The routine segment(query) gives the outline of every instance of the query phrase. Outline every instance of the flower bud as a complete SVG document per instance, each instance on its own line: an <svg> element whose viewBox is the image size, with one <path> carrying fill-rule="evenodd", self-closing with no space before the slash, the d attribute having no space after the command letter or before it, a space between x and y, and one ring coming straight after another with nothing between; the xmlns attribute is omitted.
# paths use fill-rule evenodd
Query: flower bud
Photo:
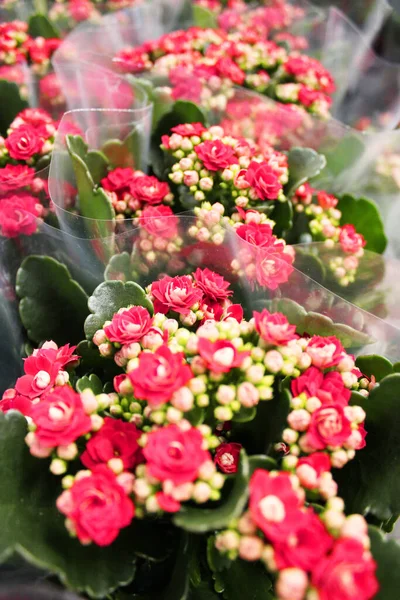
<svg viewBox="0 0 400 600"><path fill-rule="evenodd" d="M220 406L215 408L214 413L215 418L220 421L228 421L232 420L233 416L233 414L232 410L228 407L222 406Z"/></svg>
<svg viewBox="0 0 400 600"><path fill-rule="evenodd" d="M217 390L216 397L218 403L224 405L228 405L235 400L236 394L235 388L232 386L224 385L220 385Z"/></svg>
<svg viewBox="0 0 400 600"><path fill-rule="evenodd" d="M112 355L112 353L113 349L111 344L107 342L108 343L103 343L99 345L99 351L102 357L108 357Z"/></svg>
<svg viewBox="0 0 400 600"><path fill-rule="evenodd" d="M257 405L259 401L259 392L253 384L249 382L242 382L239 386L237 391L238 399L241 405L247 408L251 408Z"/></svg>
<svg viewBox="0 0 400 600"><path fill-rule="evenodd" d="M246 377L248 381L254 384L260 383L264 375L265 370L262 364L257 364L249 367L246 372Z"/></svg>
<svg viewBox="0 0 400 600"><path fill-rule="evenodd" d="M338 450L334 452L333 452L331 456L331 463L334 468L341 468L348 462L348 458L347 454L345 450Z"/></svg>
<svg viewBox="0 0 400 600"><path fill-rule="evenodd" d="M210 498L211 492L211 487L207 483L200 481L199 481L195 483L193 493L193 499L198 503L203 503L207 502Z"/></svg>
<svg viewBox="0 0 400 600"><path fill-rule="evenodd" d="M294 430L289 428L286 428L283 432L282 437L283 441L288 444L290 445L295 444L299 436L297 431Z"/></svg>
<svg viewBox="0 0 400 600"><path fill-rule="evenodd" d="M57 475L61 475L65 473L67 469L67 465L65 461L60 459L53 459L51 462L50 466L50 470L52 474Z"/></svg>
<svg viewBox="0 0 400 600"><path fill-rule="evenodd" d="M90 415L98 410L98 402L93 392L90 388L86 388L80 395L81 401L85 410L86 414Z"/></svg>
<svg viewBox="0 0 400 600"><path fill-rule="evenodd" d="M341 532L341 537L346 537L350 538L357 539L363 543L364 539L368 536L368 528L367 524L365 520L360 514L354 514L347 517L342 527Z"/></svg>
<svg viewBox="0 0 400 600"><path fill-rule="evenodd" d="M67 461L74 460L78 453L78 449L76 443L72 443L66 446L59 446L57 449L57 454L59 458Z"/></svg>
<svg viewBox="0 0 400 600"><path fill-rule="evenodd" d="M225 531L221 533L216 536L216 548L221 551L229 551L236 550L239 546L240 540L240 536L234 531L228 530L230 531Z"/></svg>
<svg viewBox="0 0 400 600"><path fill-rule="evenodd" d="M341 512L328 509L328 510L323 513L323 519L328 529L332 531L339 531L342 529L345 519L345 515Z"/></svg>
<svg viewBox="0 0 400 600"><path fill-rule="evenodd" d="M135 479L133 473L123 472L116 477L118 483L124 490L127 495L129 495L133 492L133 488Z"/></svg>
<svg viewBox="0 0 400 600"><path fill-rule="evenodd" d="M95 414L92 414L90 417L91 421L92 431L96 432L96 431L100 430L104 423L104 419L99 415Z"/></svg>
<svg viewBox="0 0 400 600"><path fill-rule="evenodd" d="M319 409L322 405L321 401L316 397L312 397L306 400L306 408L309 413L312 413Z"/></svg>
<svg viewBox="0 0 400 600"><path fill-rule="evenodd" d="M310 423L311 419L310 413L304 409L299 409L297 410L293 410L288 416L287 420L291 428L297 431L303 432L307 430Z"/></svg>
<svg viewBox="0 0 400 600"><path fill-rule="evenodd" d="M252 561L256 561L261 558L264 545L261 539L255 535L253 536L244 536L240 539L239 548L239 555L243 560Z"/></svg>
<svg viewBox="0 0 400 600"><path fill-rule="evenodd" d="M287 568L280 571L276 585L276 590L279 600L303 600L307 591L308 583L308 577L306 572L298 568Z"/></svg>
<svg viewBox="0 0 400 600"><path fill-rule="evenodd" d="M45 389L50 383L51 379L49 373L46 371L40 370L34 377L34 381L36 386L40 389Z"/></svg>
<svg viewBox="0 0 400 600"><path fill-rule="evenodd" d="M276 350L272 350L267 352L264 359L264 363L268 370L273 373L278 373L283 368L284 362L282 355Z"/></svg>

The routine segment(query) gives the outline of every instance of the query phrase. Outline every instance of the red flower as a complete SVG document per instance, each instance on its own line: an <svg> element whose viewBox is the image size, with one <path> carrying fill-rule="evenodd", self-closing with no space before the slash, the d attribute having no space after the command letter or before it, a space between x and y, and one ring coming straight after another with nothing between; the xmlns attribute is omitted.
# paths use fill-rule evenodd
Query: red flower
<svg viewBox="0 0 400 600"><path fill-rule="evenodd" d="M138 368L128 373L128 375L134 389L134 395L139 399L146 400L150 406L156 407L168 401L176 390L184 386L193 376L192 372L188 364L184 363L184 357L183 353L173 353L167 346L163 345L157 349L154 353L148 352L142 352L139 357L139 363Z"/></svg>
<svg viewBox="0 0 400 600"><path fill-rule="evenodd" d="M214 458L215 463L223 473L231 474L237 472L240 456L240 452L242 448L242 445L238 443L222 443L217 447Z"/></svg>
<svg viewBox="0 0 400 600"><path fill-rule="evenodd" d="M151 204L160 204L170 192L169 184L159 181L156 177L144 175L135 178L132 182L131 187L131 193L140 202Z"/></svg>
<svg viewBox="0 0 400 600"><path fill-rule="evenodd" d="M162 481L171 481L176 485L192 482L197 479L199 469L204 462L211 460L209 452L203 449L203 437L199 431L193 427L183 432L177 425L169 425L148 434L147 443L143 451L146 461L147 470L150 476Z"/></svg>
<svg viewBox="0 0 400 600"><path fill-rule="evenodd" d="M251 516L258 528L262 530L266 537L273 542L284 541L295 531L298 520L301 513L299 509L300 502L298 497L292 487L290 477L288 473L282 472L275 476L271 476L267 471L261 469L257 469L252 476L250 482L250 502L249 504Z"/></svg>
<svg viewBox="0 0 400 600"><path fill-rule="evenodd" d="M287 282L293 270L292 262L295 258L284 251L285 248L283 244L276 244L270 248L266 249L261 248L256 254L256 280L260 286L273 290L277 289L279 285Z"/></svg>
<svg viewBox="0 0 400 600"><path fill-rule="evenodd" d="M35 435L40 445L47 448L54 448L58 446L66 446L74 442L81 436L87 433L91 430L91 420L84 410L80 396L68 386L63 386L57 388L38 403L32 407L31 416L33 421L36 426Z"/></svg>
<svg viewBox="0 0 400 600"><path fill-rule="evenodd" d="M323 406L312 413L311 420L306 436L309 443L315 450L322 450L329 446L332 447L341 447L351 434L352 430L351 423L346 417L342 406L338 405L330 405L328 406Z"/></svg>
<svg viewBox="0 0 400 600"><path fill-rule="evenodd" d="M214 171L222 170L234 164L238 164L238 160L232 147L222 142L222 141L218 139L213 141L205 141L195 147L195 151L200 159L207 170Z"/></svg>
<svg viewBox="0 0 400 600"><path fill-rule="evenodd" d="M21 123L32 125L35 128L43 130L43 126L49 125L51 130L55 131L55 123L50 114L46 111L42 109L38 108L28 108L20 112L14 120L10 127L13 129Z"/></svg>
<svg viewBox="0 0 400 600"><path fill-rule="evenodd" d="M238 85L243 85L246 77L245 73L239 67L230 57L225 56L217 60L216 66L217 74L221 77L229 79L234 83Z"/></svg>
<svg viewBox="0 0 400 600"><path fill-rule="evenodd" d="M271 226L267 224L259 224L253 222L241 225L236 229L236 233L244 240L250 244L257 247L269 247L273 245L277 238L273 235Z"/></svg>
<svg viewBox="0 0 400 600"><path fill-rule="evenodd" d="M227 373L233 368L240 367L247 356L249 356L250 352L239 352L231 342L226 340L220 340L213 342L205 338L199 338L198 350L201 357L206 361L208 369L216 373Z"/></svg>
<svg viewBox="0 0 400 600"><path fill-rule="evenodd" d="M128 191L132 182L136 178L135 172L132 168L128 167L126 168L117 168L109 172L107 176L101 180L101 185L105 190L113 192L120 192L120 193Z"/></svg>
<svg viewBox="0 0 400 600"><path fill-rule="evenodd" d="M155 237L160 237L166 239L171 239L178 236L178 227L179 221L177 216L173 212L171 208L167 206L159 205L161 206L148 206L143 210L138 223L151 235Z"/></svg>
<svg viewBox="0 0 400 600"><path fill-rule="evenodd" d="M153 298L154 307L154 311L166 314L170 311L174 311L184 315L189 314L190 310L202 300L203 294L201 289L194 287L192 280L189 276L181 276L173 277L165 276L160 280L151 284L151 294Z"/></svg>
<svg viewBox="0 0 400 600"><path fill-rule="evenodd" d="M31 158L35 155L41 152L44 143L43 139L36 128L29 124L25 124L18 127L12 131L5 141L5 145L10 155L10 157L16 160L27 160Z"/></svg>
<svg viewBox="0 0 400 600"><path fill-rule="evenodd" d="M59 371L63 366L62 362L56 361L56 353L40 349L25 360L24 365L25 375L19 378L16 383L15 388L17 392L31 399L38 398L50 391L54 384Z"/></svg>
<svg viewBox="0 0 400 600"><path fill-rule="evenodd" d="M351 391L345 387L341 376L337 371L333 371L323 374L317 367L310 367L299 377L291 382L291 390L293 395L297 396L304 392L309 397L315 396L319 398L324 405L333 404L339 404L346 407L351 396Z"/></svg>
<svg viewBox="0 0 400 600"><path fill-rule="evenodd" d="M255 327L261 338L269 344L280 345L285 344L290 341L297 338L296 331L296 326L291 325L283 314L279 313L270 314L268 310L264 309L261 313L254 311L253 315L255 319Z"/></svg>
<svg viewBox="0 0 400 600"><path fill-rule="evenodd" d="M180 503L170 496L169 496L163 492L156 492L156 499L158 504L163 511L169 513L175 513L179 511L181 507Z"/></svg>
<svg viewBox="0 0 400 600"><path fill-rule="evenodd" d="M198 268L193 275L197 285L203 291L206 300L219 301L226 299L234 293L232 291L228 290L230 283L224 279L224 277L214 272L207 268L203 269Z"/></svg>
<svg viewBox="0 0 400 600"><path fill-rule="evenodd" d="M0 401L0 411L5 413L11 410L16 410L20 412L26 416L30 416L31 412L32 405L31 400L19 394L13 389L10 389L5 391L1 400Z"/></svg>
<svg viewBox="0 0 400 600"><path fill-rule="evenodd" d="M345 354L345 351L340 341L334 336L327 337L313 336L309 342L306 351L312 359L312 364L320 369L329 368L338 365Z"/></svg>
<svg viewBox="0 0 400 600"><path fill-rule="evenodd" d="M139 341L151 328L152 324L152 319L147 309L141 306L134 306L130 308L117 313L113 317L111 324L105 327L104 330L107 337L111 342L116 342L122 344L128 344Z"/></svg>
<svg viewBox="0 0 400 600"><path fill-rule="evenodd" d="M298 99L300 103L307 107L309 107L318 102L326 103L328 107L331 105L332 101L330 97L321 91L316 90L308 87L303 84L300 88L298 95Z"/></svg>
<svg viewBox="0 0 400 600"><path fill-rule="evenodd" d="M320 600L369 600L376 596L379 589L379 585L375 575L376 569L376 564L370 554L365 551L360 541L353 539L343 539L337 541L332 553L315 564L312 575L312 583L318 591Z"/></svg>
<svg viewBox="0 0 400 600"><path fill-rule="evenodd" d="M37 199L31 196L12 196L0 200L0 232L5 237L12 238L21 235L32 235L37 231L38 225L38 218L42 213L43 209Z"/></svg>
<svg viewBox="0 0 400 600"><path fill-rule="evenodd" d="M339 237L339 241L342 248L344 252L349 253L356 253L366 245L366 241L362 234L358 234L355 229L353 225L345 225L341 227Z"/></svg>
<svg viewBox="0 0 400 600"><path fill-rule="evenodd" d="M318 516L311 511L305 513L299 512L296 521L295 528L287 538L274 544L275 560L279 570L291 567L297 567L310 572L314 567L327 553L333 545L333 539L327 531Z"/></svg>
<svg viewBox="0 0 400 600"><path fill-rule="evenodd" d="M138 47L139 48L126 48L118 52L113 62L122 70L126 72L139 73L147 69L148 64L149 60L149 56L144 52L142 48Z"/></svg>
<svg viewBox="0 0 400 600"><path fill-rule="evenodd" d="M202 84L198 77L191 74L187 70L186 76L177 80L174 84L173 82L172 97L175 100L185 100L190 101L195 103L199 103L201 99L202 88ZM170 74L171 77L172 70Z"/></svg>
<svg viewBox="0 0 400 600"><path fill-rule="evenodd" d="M84 544L93 542L99 546L108 546L115 540L121 529L128 526L134 517L135 511L133 503L127 496L123 488L118 482L111 470L104 466L97 466L90 476L76 480L70 490L65 491L57 500L57 507L72 523L78 538Z"/></svg>
<svg viewBox="0 0 400 600"><path fill-rule="evenodd" d="M20 190L31 185L35 176L35 170L27 165L15 165L7 164L4 168L0 169L0 193L6 193L10 191Z"/></svg>
<svg viewBox="0 0 400 600"><path fill-rule="evenodd" d="M265 200L276 200L282 188L282 184L280 182L276 173L268 163L252 161L249 166L246 172L245 179L255 191L260 199Z"/></svg>
<svg viewBox="0 0 400 600"><path fill-rule="evenodd" d="M318 203L324 210L336 207L338 203L338 199L333 195L329 194L325 191L320 191L317 195L317 199Z"/></svg>
<svg viewBox="0 0 400 600"><path fill-rule="evenodd" d="M111 460L115 458L121 459L125 470L133 470L142 460L142 453L137 441L140 437L141 433L133 423L126 422L106 417L102 428L87 443L86 448L81 457L81 461L86 468L92 469L99 464L106 464Z"/></svg>
<svg viewBox="0 0 400 600"><path fill-rule="evenodd" d="M329 472L331 468L330 458L329 458L328 454L321 452L315 452L310 455L305 457L301 457L298 462L296 468L304 464L312 467L315 471L318 477L325 472Z"/></svg>
<svg viewBox="0 0 400 600"><path fill-rule="evenodd" d="M189 137L196 136L201 137L202 133L207 129L200 123L190 123L178 125L172 128L171 132L181 135L183 137Z"/></svg>

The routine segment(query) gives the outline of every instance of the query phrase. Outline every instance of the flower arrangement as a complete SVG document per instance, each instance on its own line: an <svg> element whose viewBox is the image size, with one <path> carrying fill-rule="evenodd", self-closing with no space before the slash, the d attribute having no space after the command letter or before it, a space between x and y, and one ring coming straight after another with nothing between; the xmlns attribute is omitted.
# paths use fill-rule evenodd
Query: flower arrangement
<svg viewBox="0 0 400 600"><path fill-rule="evenodd" d="M8 489L12 499L29 485L35 488L31 503L19 505L20 517L29 529L35 527L35 536L24 537L24 529L16 528L7 539L7 554L14 547L23 549L24 557L60 576L69 587L97 598L154 593L170 594L172 598L239 598L244 585L262 596L286 600L320 598L373 599L395 584L393 575L386 572L387 546L376 527L368 526L367 512L349 511L340 493L348 494L346 471L353 462L364 464L367 446L381 443L375 426L384 415L384 398L398 390L399 375L379 376L380 382L360 370L379 366L379 356L370 364L367 358L353 359L336 336L301 335L283 314L267 308L248 312L240 285L205 267L175 277L163 275L143 289L134 282L109 281L101 284L93 293L85 310L85 293L52 258L30 257L24 262L17 281L17 292L22 296L21 315L26 326L33 317L24 308L35 269L51 269L64 291L75 289L73 313L79 325L84 317L86 339L77 346L46 341L24 361L24 374L2 396L0 421L2 452L10 462ZM87 564L114 563L99 579ZM59 340L62 325L56 318L50 327ZM59 536L55 547L48 537L48 527ZM46 508L39 522L34 522L44 503ZM36 340L41 335L36 313ZM390 560L400 560L398 548ZM80 325L70 335L79 336Z"/></svg>
<svg viewBox="0 0 400 600"><path fill-rule="evenodd" d="M223 110L229 97L233 94L233 85L240 85L264 94L280 102L304 106L308 111L324 116L328 114L335 85L330 74L318 61L296 51L290 52L254 31L229 33L219 30L192 27L187 30L180 30L163 36L158 40L133 48L126 48L117 53L114 59L116 65L123 73L146 74L156 77L167 77L173 98L193 101L207 108Z"/></svg>

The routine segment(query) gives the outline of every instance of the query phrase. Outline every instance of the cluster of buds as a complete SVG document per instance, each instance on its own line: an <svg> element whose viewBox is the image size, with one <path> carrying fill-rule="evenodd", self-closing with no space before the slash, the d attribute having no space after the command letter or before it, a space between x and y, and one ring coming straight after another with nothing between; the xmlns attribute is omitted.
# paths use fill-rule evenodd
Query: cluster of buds
<svg viewBox="0 0 400 600"><path fill-rule="evenodd" d="M210 453L219 443L209 427L204 424L194 428L187 420L182 420L176 425L167 425L161 428L153 428L150 432L143 434L139 441L147 463L139 465L136 469L136 476L133 489L137 508L137 516L142 516L146 513L156 513L162 511L171 513L179 511L183 502L193 501L200 504L220 499L220 493L225 481L225 476L217 470Z"/></svg>
<svg viewBox="0 0 400 600"><path fill-rule="evenodd" d="M173 98L189 100L206 106L214 110L225 109L226 103L233 94L233 85L239 85L254 89L280 101L299 104L310 112L326 115L331 103L330 96L335 88L331 75L318 61L301 54L298 50L291 52L274 42L265 39L265 30L260 32L252 27L237 31L233 25L234 32L196 28L174 32L163 36L158 40L136 48L125 48L117 54L114 60L122 71L136 74L150 71L169 78ZM224 25L229 29L229 16ZM259 20L260 16L256 11L255 19Z"/></svg>
<svg viewBox="0 0 400 600"><path fill-rule="evenodd" d="M282 186L288 182L288 173L287 156L270 148L261 154L256 145L248 143L242 139L226 136L223 129L217 126L206 129L199 123L188 125L182 125L172 128L170 136L163 136L161 148L176 160L168 177L180 189L186 189L192 196L195 202L199 204L205 201L213 203L218 202L225 206L229 217L236 208L256 208L260 202L271 201L286 201Z"/></svg>
<svg viewBox="0 0 400 600"><path fill-rule="evenodd" d="M379 587L375 575L376 565L371 556L367 522L361 515L355 514L345 517L343 500L338 497L330 498L320 515L306 505L304 491L298 478L281 471L266 472L258 468L251 478L249 507L239 519L232 522L229 528L217 534L215 541L216 549L232 560L238 558L251 562L261 561L268 571L277 574L275 590L278 600L299 600L319 598L321 593L331 589L332 580L342 581L345 576L353 582L352 571L357 564L357 572L365 575L356 588L361 593L356 597L365 600L372 597Z"/></svg>

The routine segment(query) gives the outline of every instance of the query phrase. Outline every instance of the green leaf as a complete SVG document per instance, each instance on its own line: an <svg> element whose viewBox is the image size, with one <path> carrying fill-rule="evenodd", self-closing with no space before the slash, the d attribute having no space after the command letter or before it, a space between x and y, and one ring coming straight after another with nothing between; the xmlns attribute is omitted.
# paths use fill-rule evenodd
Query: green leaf
<svg viewBox="0 0 400 600"><path fill-rule="evenodd" d="M135 557L131 542L132 532L129 528L123 530L115 543L105 549L94 545L82 546L77 540L70 537L64 525L64 518L57 510L55 504L57 497L61 492L59 480L49 473L48 461L35 458L31 456L24 440L27 430L26 418L14 411L5 414L0 412L0 470L2 474L2 485L0 489L0 561L4 562L15 553L34 565L59 576L66 587L88 594L90 597L103 598L119 586L128 584L133 578L135 571L134 563Z"/></svg>
<svg viewBox="0 0 400 600"><path fill-rule="evenodd" d="M159 595L160 600L187 600L190 582L189 577L189 566L191 558L191 538L184 532L182 532L180 543L178 550L176 562L174 566L169 584L164 593Z"/></svg>
<svg viewBox="0 0 400 600"><path fill-rule="evenodd" d="M286 231L290 230L293 224L293 209L292 204L288 199L284 202L275 201L274 208L271 214L271 218L276 224L274 227L274 234L278 236L278 237L282 237Z"/></svg>
<svg viewBox="0 0 400 600"><path fill-rule="evenodd" d="M293 147L288 154L289 176L289 181L287 185L286 195L290 198L301 185L319 174L326 164L326 160L324 156L309 148Z"/></svg>
<svg viewBox="0 0 400 600"><path fill-rule="evenodd" d="M400 373L400 362L396 362L398 363L393 364L393 371L397 373Z"/></svg>
<svg viewBox="0 0 400 600"><path fill-rule="evenodd" d="M116 139L107 141L102 148L102 152L107 158L113 168L127 168L125 167L137 168L141 165L144 149L143 145L145 141L141 130L137 125L123 141Z"/></svg>
<svg viewBox="0 0 400 600"><path fill-rule="evenodd" d="M366 412L365 427L368 433L366 447L361 450L357 451L355 458L342 469L336 472L335 477L339 484L339 495L344 498L347 510L351 513L356 512L363 514L369 513L381 521L387 521L400 512L400 374L395 373L386 377L377 385L373 388L368 397L363 400L362 407Z"/></svg>
<svg viewBox="0 0 400 600"><path fill-rule="evenodd" d="M361 356L357 358L356 362L356 366L360 369L363 374L369 378L373 375L378 382L387 376L393 373L393 366L390 361L383 357L376 355L370 355L366 356Z"/></svg>
<svg viewBox="0 0 400 600"><path fill-rule="evenodd" d="M277 470L278 466L276 461L270 457L265 455L254 455L249 457L250 474L253 474L255 470L259 469L263 469L269 471Z"/></svg>
<svg viewBox="0 0 400 600"><path fill-rule="evenodd" d="M218 551L215 545L215 535L213 535L208 538L207 543L207 562L210 569L214 572L219 572L230 568L232 562L227 555Z"/></svg>
<svg viewBox="0 0 400 600"><path fill-rule="evenodd" d="M207 582L203 582L197 587L192 586L189 593L188 600L221 600L221 596L214 591Z"/></svg>
<svg viewBox="0 0 400 600"><path fill-rule="evenodd" d="M112 256L106 268L104 277L106 281L118 280L126 282L131 281L132 275L131 262L131 258L128 252L123 252L123 253Z"/></svg>
<svg viewBox="0 0 400 600"><path fill-rule="evenodd" d="M107 320L112 320L113 315L121 308L132 306L144 306L152 315L153 311L153 305L146 295L145 291L137 284L133 282L124 283L120 281L107 281L99 285L89 299L88 306L92 314L87 317L85 324L85 332L87 339L91 340L97 330L101 329Z"/></svg>
<svg viewBox="0 0 400 600"><path fill-rule="evenodd" d="M356 198L350 194L346 194L340 198L338 208L342 213L340 225L351 224L356 228L357 232L363 235L367 243L365 247L367 250L381 254L386 249L387 243L384 227L380 213L376 205L373 201L366 198Z"/></svg>
<svg viewBox="0 0 400 600"><path fill-rule="evenodd" d="M227 600L273 600L274 596L272 592L272 583L269 577L265 566L260 562L251 563L237 558L228 570L219 573L219 581L223 581L224 585L223 597Z"/></svg>
<svg viewBox="0 0 400 600"><path fill-rule="evenodd" d="M60 37L59 32L44 14L35 14L30 17L28 24L28 31L30 36L34 37L42 37L47 39Z"/></svg>
<svg viewBox="0 0 400 600"><path fill-rule="evenodd" d="M87 307L88 297L78 283L72 279L67 268L53 258L41 256L30 256L24 260L17 274L16 287L17 294L21 299L19 308L21 319L30 339L37 343L47 340L54 340L57 344L78 343L82 338L84 321L89 312Z"/></svg>
<svg viewBox="0 0 400 600"><path fill-rule="evenodd" d="M256 417L257 413L257 408L255 407L245 407L241 406L239 412L234 415L233 420L234 422L241 423L245 423L251 421Z"/></svg>
<svg viewBox="0 0 400 600"><path fill-rule="evenodd" d="M101 394L103 390L103 385L100 379L95 374L91 374L91 375L80 378L76 383L76 390L80 393L87 389L91 389L95 395Z"/></svg>
<svg viewBox="0 0 400 600"><path fill-rule="evenodd" d="M206 8L196 4L193 4L193 15L194 25L201 28L206 28L217 29L218 25L216 13Z"/></svg>
<svg viewBox="0 0 400 600"><path fill-rule="evenodd" d="M97 150L89 150L87 145L80 135L67 135L66 138L67 147L71 155L75 155L81 158L86 165L88 169L94 184L98 185L102 178L106 177L109 163L105 154Z"/></svg>
<svg viewBox="0 0 400 600"><path fill-rule="evenodd" d="M374 558L377 563L377 576L379 583L379 592L374 596L374 600L393 600L398 597L398 592L400 588L400 546L398 542L392 539L387 539L377 527L369 526L369 535L371 542L371 551Z"/></svg>
<svg viewBox="0 0 400 600"><path fill-rule="evenodd" d="M351 134L344 138L331 150L325 152L326 160L327 161L326 170L331 176L337 177L344 171L348 170L351 166L354 163L361 157L365 150L365 144L360 138L360 134Z"/></svg>
<svg viewBox="0 0 400 600"><path fill-rule="evenodd" d="M106 238L105 245L106 251L111 252L113 245L113 237L115 225L115 213L110 199L102 188L95 189L95 183L90 170L89 163L97 176L101 169L101 164L106 165L106 163L101 163L101 154L94 152L85 154L86 145L80 136L76 136L66 135L66 144L71 157L77 185L79 197L79 206L81 215L87 219L85 223L86 227L89 231L89 236L96 238Z"/></svg>
<svg viewBox="0 0 400 600"><path fill-rule="evenodd" d="M7 134L7 130L17 114L29 106L28 102L21 98L19 89L16 83L0 79L0 97L1 101L0 122L0 134L5 137Z"/></svg>
<svg viewBox="0 0 400 600"><path fill-rule="evenodd" d="M203 533L226 527L233 519L237 518L242 514L248 498L248 490L249 462L246 454L243 449L241 452L238 471L235 477L232 489L229 495L218 508L211 509L188 507L182 507L180 511L173 517L173 521L176 526L194 533Z"/></svg>

